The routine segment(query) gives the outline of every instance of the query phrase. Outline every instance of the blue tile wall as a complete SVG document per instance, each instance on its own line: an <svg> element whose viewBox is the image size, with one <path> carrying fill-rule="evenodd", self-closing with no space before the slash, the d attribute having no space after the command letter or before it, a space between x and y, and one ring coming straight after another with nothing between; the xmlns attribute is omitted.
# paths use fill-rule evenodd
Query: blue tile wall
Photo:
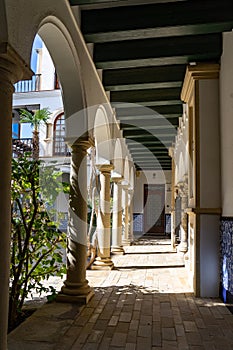
<svg viewBox="0 0 233 350"><path fill-rule="evenodd" d="M229 296L233 296L233 239L233 217L222 217L221 221L220 232L220 264L221 292L220 292L224 302L228 302Z"/></svg>

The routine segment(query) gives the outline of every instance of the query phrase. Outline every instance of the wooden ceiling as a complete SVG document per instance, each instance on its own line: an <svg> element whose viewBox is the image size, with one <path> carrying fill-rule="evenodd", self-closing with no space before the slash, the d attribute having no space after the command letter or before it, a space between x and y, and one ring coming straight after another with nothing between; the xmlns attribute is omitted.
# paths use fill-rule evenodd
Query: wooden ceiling
<svg viewBox="0 0 233 350"><path fill-rule="evenodd" d="M222 32L233 30L233 0L144 0L70 0L70 5L79 5L81 9L81 30L87 43L94 43L93 57L96 67L103 70L103 83L105 90L109 92L112 105L116 108L117 117L120 121L122 130L137 169L171 169L171 160L168 154L168 148L174 140L179 119L182 114L182 104L180 96L183 81L187 65L199 62L219 62L222 51Z"/></svg>

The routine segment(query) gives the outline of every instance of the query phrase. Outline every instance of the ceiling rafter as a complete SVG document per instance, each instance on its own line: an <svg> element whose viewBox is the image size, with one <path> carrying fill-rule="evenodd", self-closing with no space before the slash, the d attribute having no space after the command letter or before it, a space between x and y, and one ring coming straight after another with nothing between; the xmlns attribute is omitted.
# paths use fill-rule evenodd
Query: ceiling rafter
<svg viewBox="0 0 233 350"><path fill-rule="evenodd" d="M108 0L70 0L71 5L80 5L81 11L81 30L87 43L93 43L93 59L97 69L102 69L102 80L105 90L109 92L110 101L115 110L128 147L137 169L171 169L171 160L168 154L168 149L175 140L176 130L183 112L183 107L180 95L187 64L198 62L219 62L222 52L222 32L231 30L233 26L233 0L227 0ZM159 164L154 163L154 159L158 158Z"/></svg>

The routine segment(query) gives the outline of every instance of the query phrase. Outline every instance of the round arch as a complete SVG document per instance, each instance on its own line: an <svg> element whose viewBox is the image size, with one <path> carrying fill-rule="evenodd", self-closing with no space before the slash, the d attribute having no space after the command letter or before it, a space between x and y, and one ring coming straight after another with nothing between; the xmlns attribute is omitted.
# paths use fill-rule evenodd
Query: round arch
<svg viewBox="0 0 233 350"><path fill-rule="evenodd" d="M50 54L55 66L61 84L63 101L66 118L72 117L73 116L86 107L85 102L84 90L80 70L80 62L74 45L66 27L56 17L49 16L42 21L39 28L38 33L44 42Z"/></svg>
<svg viewBox="0 0 233 350"><path fill-rule="evenodd" d="M96 164L109 164L112 159L113 148L112 146L111 129L110 131L108 116L104 106L100 105L97 109L95 114L94 123L94 133L93 131L95 141L96 153Z"/></svg>
<svg viewBox="0 0 233 350"><path fill-rule="evenodd" d="M127 155L124 161L124 180L125 184L129 185L130 181L130 173L129 160Z"/></svg>
<svg viewBox="0 0 233 350"><path fill-rule="evenodd" d="M179 156L178 171L178 181L181 181L183 177L183 176L185 173L185 168L184 159L183 152L181 151Z"/></svg>
<svg viewBox="0 0 233 350"><path fill-rule="evenodd" d="M114 155L113 159L114 171L115 176L123 177L123 153L122 148L121 139L117 138L115 141L114 146Z"/></svg>

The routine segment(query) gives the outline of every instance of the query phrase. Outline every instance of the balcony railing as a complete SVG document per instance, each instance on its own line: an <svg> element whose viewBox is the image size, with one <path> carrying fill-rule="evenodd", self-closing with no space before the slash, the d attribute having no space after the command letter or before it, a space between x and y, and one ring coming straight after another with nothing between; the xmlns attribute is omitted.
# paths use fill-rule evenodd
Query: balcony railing
<svg viewBox="0 0 233 350"><path fill-rule="evenodd" d="M32 138L22 138L20 139L12 139L12 153L14 158L17 158L21 156L26 152L32 152L33 143L32 142Z"/></svg>
<svg viewBox="0 0 233 350"><path fill-rule="evenodd" d="M23 80L18 82L14 85L15 87L15 92L27 92L40 91L40 84L41 74L35 74L37 75L33 75L31 80Z"/></svg>
<svg viewBox="0 0 233 350"><path fill-rule="evenodd" d="M31 138L13 138L12 141L12 150L13 158L17 158L21 156L26 152L32 152L33 150L33 139ZM70 157L71 155L70 150L66 144L64 144L64 147L59 149L56 149L56 152L53 152L53 156L58 157L56 156Z"/></svg>

